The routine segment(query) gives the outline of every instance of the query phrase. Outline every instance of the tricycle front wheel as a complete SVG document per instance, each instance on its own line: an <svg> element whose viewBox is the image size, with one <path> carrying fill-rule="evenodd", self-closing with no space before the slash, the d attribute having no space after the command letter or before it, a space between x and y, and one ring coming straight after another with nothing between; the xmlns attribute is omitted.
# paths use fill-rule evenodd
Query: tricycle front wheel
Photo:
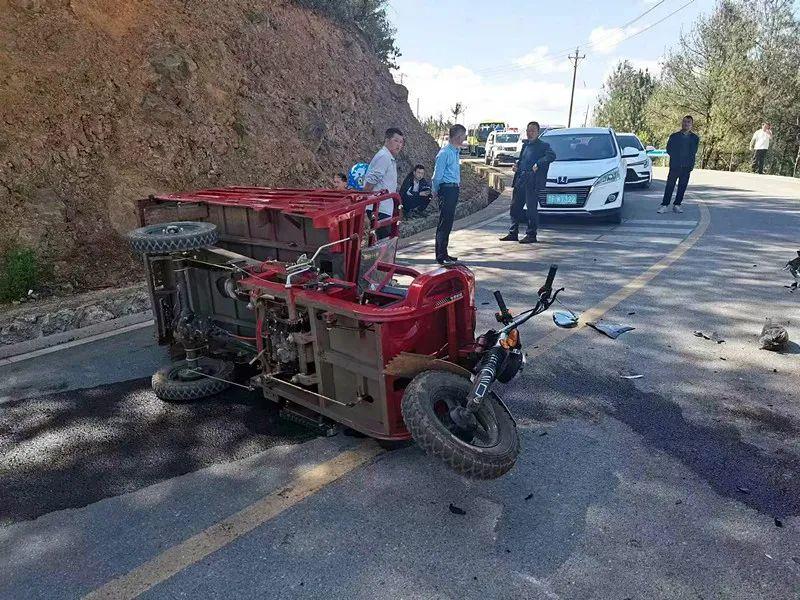
<svg viewBox="0 0 800 600"><path fill-rule="evenodd" d="M474 434L466 436L457 428L450 418L450 411L457 406L463 406L471 388L470 380L453 373L441 371L426 371L416 376L407 387L402 400L402 412L406 425L415 441L426 453L442 460L455 471L467 477L478 479L491 479L499 477L509 471L515 463L520 450L519 436L514 422L504 406L491 395L486 398L476 414L478 426Z"/></svg>
<svg viewBox="0 0 800 600"><path fill-rule="evenodd" d="M191 365L185 360L178 361L160 369L152 376L151 382L152 388L156 396L163 401L171 403L180 403L196 401L222 392L230 386L229 381L233 373L233 364L229 362L205 357L201 357L196 364Z"/></svg>

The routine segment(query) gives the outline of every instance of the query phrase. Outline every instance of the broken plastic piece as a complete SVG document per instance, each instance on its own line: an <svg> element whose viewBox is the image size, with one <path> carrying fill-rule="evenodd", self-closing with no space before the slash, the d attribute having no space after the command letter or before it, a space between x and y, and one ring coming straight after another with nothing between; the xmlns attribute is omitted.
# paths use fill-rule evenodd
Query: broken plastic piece
<svg viewBox="0 0 800 600"><path fill-rule="evenodd" d="M588 322L587 325L599 331L612 339L617 339L621 334L635 329L634 327L618 325L619 324L605 323L601 320L596 322Z"/></svg>

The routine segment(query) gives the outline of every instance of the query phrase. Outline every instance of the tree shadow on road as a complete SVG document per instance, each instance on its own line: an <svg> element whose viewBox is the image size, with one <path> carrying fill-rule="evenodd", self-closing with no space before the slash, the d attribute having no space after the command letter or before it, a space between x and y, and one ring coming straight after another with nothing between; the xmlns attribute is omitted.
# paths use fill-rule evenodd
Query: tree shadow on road
<svg viewBox="0 0 800 600"><path fill-rule="evenodd" d="M285 421L274 426L274 415L259 395L235 389L197 403L178 405L164 404L153 395L147 378L127 382L5 402L0 420L0 525L34 518L51 511L87 505L103 498L124 493L216 463L237 460L279 444L296 443L313 437L305 430Z"/></svg>

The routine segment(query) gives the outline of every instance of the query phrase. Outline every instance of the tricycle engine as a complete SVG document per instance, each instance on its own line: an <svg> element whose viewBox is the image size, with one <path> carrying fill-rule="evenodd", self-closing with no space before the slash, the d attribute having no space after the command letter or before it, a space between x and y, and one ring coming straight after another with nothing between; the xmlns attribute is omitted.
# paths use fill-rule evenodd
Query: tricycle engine
<svg viewBox="0 0 800 600"><path fill-rule="evenodd" d="M300 364L300 350L304 348L310 329L307 312L300 312L294 320L290 318L288 308L285 303L268 301L263 307L263 319L262 330L265 340L265 356L273 371L286 375L292 375L306 370ZM302 352L304 359L306 352Z"/></svg>

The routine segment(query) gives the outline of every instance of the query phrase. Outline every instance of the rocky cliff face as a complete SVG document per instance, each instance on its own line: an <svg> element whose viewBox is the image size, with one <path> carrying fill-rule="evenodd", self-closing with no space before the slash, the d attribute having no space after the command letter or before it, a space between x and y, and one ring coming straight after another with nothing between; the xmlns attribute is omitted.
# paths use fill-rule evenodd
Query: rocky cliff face
<svg viewBox="0 0 800 600"><path fill-rule="evenodd" d="M0 0L0 252L17 245L35 248L58 281L69 281L83 288L122 282L134 272L135 264L120 235L136 225L134 202L150 193L237 184L275 187L327 185L331 173L369 159L382 142L382 131L397 125L407 134L407 144L400 161L401 178L413 162L432 165L437 145L421 128L407 105L407 89L394 83L387 69L371 54L359 36L318 15L281 0L137 0Z"/></svg>

